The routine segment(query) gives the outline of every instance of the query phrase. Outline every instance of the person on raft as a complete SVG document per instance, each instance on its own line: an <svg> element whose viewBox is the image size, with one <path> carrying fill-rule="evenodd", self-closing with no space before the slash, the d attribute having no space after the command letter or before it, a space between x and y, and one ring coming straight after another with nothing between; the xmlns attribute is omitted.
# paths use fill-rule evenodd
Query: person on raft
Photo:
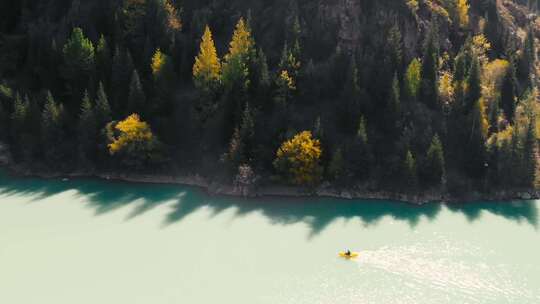
<svg viewBox="0 0 540 304"><path fill-rule="evenodd" d="M351 251L349 250L348 249L345 253L346 256L351 256Z"/></svg>

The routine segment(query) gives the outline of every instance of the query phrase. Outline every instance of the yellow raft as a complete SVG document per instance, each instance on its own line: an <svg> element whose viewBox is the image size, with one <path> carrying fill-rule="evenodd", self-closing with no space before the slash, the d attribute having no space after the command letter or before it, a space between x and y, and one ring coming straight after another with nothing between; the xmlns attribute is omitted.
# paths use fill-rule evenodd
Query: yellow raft
<svg viewBox="0 0 540 304"><path fill-rule="evenodd" d="M349 256L346 252L342 251L343 252L339 252L339 256L346 259L353 259L358 257L359 255L359 253L357 252L351 252Z"/></svg>

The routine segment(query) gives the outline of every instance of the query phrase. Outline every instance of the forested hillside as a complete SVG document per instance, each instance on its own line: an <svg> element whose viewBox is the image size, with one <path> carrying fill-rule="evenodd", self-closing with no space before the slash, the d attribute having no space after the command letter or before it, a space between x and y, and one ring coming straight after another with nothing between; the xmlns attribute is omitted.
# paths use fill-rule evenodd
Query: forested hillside
<svg viewBox="0 0 540 304"><path fill-rule="evenodd" d="M512 188L530 188L535 185L537 142L540 129L537 83L537 40L540 36L540 22L536 0L213 0L9 0L0 2L0 141L8 143L16 163L39 169L166 173L195 172L223 181L250 183L254 181L313 186L326 182L342 185L408 191L439 189L452 192Z"/></svg>

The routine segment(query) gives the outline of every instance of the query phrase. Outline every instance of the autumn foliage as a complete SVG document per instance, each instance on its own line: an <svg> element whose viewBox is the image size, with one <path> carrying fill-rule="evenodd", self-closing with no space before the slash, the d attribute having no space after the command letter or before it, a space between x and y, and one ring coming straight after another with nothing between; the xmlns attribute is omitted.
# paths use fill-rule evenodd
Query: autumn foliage
<svg viewBox="0 0 540 304"><path fill-rule="evenodd" d="M319 140L313 138L311 131L305 131L296 135L290 140L283 143L276 153L276 159L274 162L274 167L285 176L287 176L289 182L298 185L314 185L320 181L323 171L320 163L322 152L321 144Z"/></svg>
<svg viewBox="0 0 540 304"><path fill-rule="evenodd" d="M199 53L195 59L195 63L193 67L193 76L195 84L199 89L207 88L213 83L219 81L221 70L221 65L212 36L210 28L206 26L200 45Z"/></svg>
<svg viewBox="0 0 540 304"><path fill-rule="evenodd" d="M108 131L113 134L109 134L110 140L108 147L111 155L118 155L122 156L124 162L131 167L140 167L155 160L160 144L153 134L149 125L145 122L141 120L138 114L132 114L124 120L119 122L113 127L109 125Z"/></svg>

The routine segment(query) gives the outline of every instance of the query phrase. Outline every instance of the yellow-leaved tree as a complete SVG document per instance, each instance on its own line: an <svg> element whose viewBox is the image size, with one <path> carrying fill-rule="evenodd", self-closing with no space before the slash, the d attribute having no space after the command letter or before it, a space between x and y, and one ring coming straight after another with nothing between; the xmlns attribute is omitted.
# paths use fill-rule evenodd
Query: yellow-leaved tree
<svg viewBox="0 0 540 304"><path fill-rule="evenodd" d="M223 65L223 81L226 87L230 87L236 84L246 87L248 86L247 78L248 76L248 61L250 57L254 52L254 41L251 35L251 30L243 18L240 18L236 25L229 47L229 51L225 56L225 61Z"/></svg>
<svg viewBox="0 0 540 304"><path fill-rule="evenodd" d="M274 162L274 166L278 172L284 176L291 183L298 185L314 185L321 181L323 170L320 162L323 151L319 140L313 138L311 131L303 131L295 136L290 140L283 143L276 153L276 158Z"/></svg>
<svg viewBox="0 0 540 304"><path fill-rule="evenodd" d="M175 87L176 77L171 57L165 54L159 49L157 49L152 58L151 67L152 73L154 80L156 99L152 106L153 110L160 112L167 112L174 92L173 89Z"/></svg>
<svg viewBox="0 0 540 304"><path fill-rule="evenodd" d="M193 76L194 82L197 88L204 91L211 89L220 79L221 67L220 59L218 58L216 49L210 28L206 26L200 45L199 53L195 59L195 63L193 67Z"/></svg>
<svg viewBox="0 0 540 304"><path fill-rule="evenodd" d="M139 169L152 163L156 163L160 158L160 148L161 144L153 134L148 123L141 120L138 114L132 114L124 120L117 123L113 122L107 126L107 133L109 140L109 153L113 156L117 156L121 157L123 163L131 167Z"/></svg>
<svg viewBox="0 0 540 304"><path fill-rule="evenodd" d="M251 31L244 19L240 18L236 25L234 33L231 41L229 47L229 51L225 57L225 61L228 62L236 57L240 57L246 61L247 58L253 50L254 45L254 41L251 35Z"/></svg>
<svg viewBox="0 0 540 304"><path fill-rule="evenodd" d="M156 77L161 73L166 62L166 56L162 53L160 49L157 49L152 58L151 67L153 76Z"/></svg>
<svg viewBox="0 0 540 304"><path fill-rule="evenodd" d="M462 28L466 28L469 24L469 10L470 4L469 6L468 0L456 0L456 17L460 27Z"/></svg>
<svg viewBox="0 0 540 304"><path fill-rule="evenodd" d="M295 80L290 76L287 70L280 71L281 72L276 80L276 94L274 97L274 101L279 105L283 107L288 106L290 101L292 97L292 93L296 90Z"/></svg>

